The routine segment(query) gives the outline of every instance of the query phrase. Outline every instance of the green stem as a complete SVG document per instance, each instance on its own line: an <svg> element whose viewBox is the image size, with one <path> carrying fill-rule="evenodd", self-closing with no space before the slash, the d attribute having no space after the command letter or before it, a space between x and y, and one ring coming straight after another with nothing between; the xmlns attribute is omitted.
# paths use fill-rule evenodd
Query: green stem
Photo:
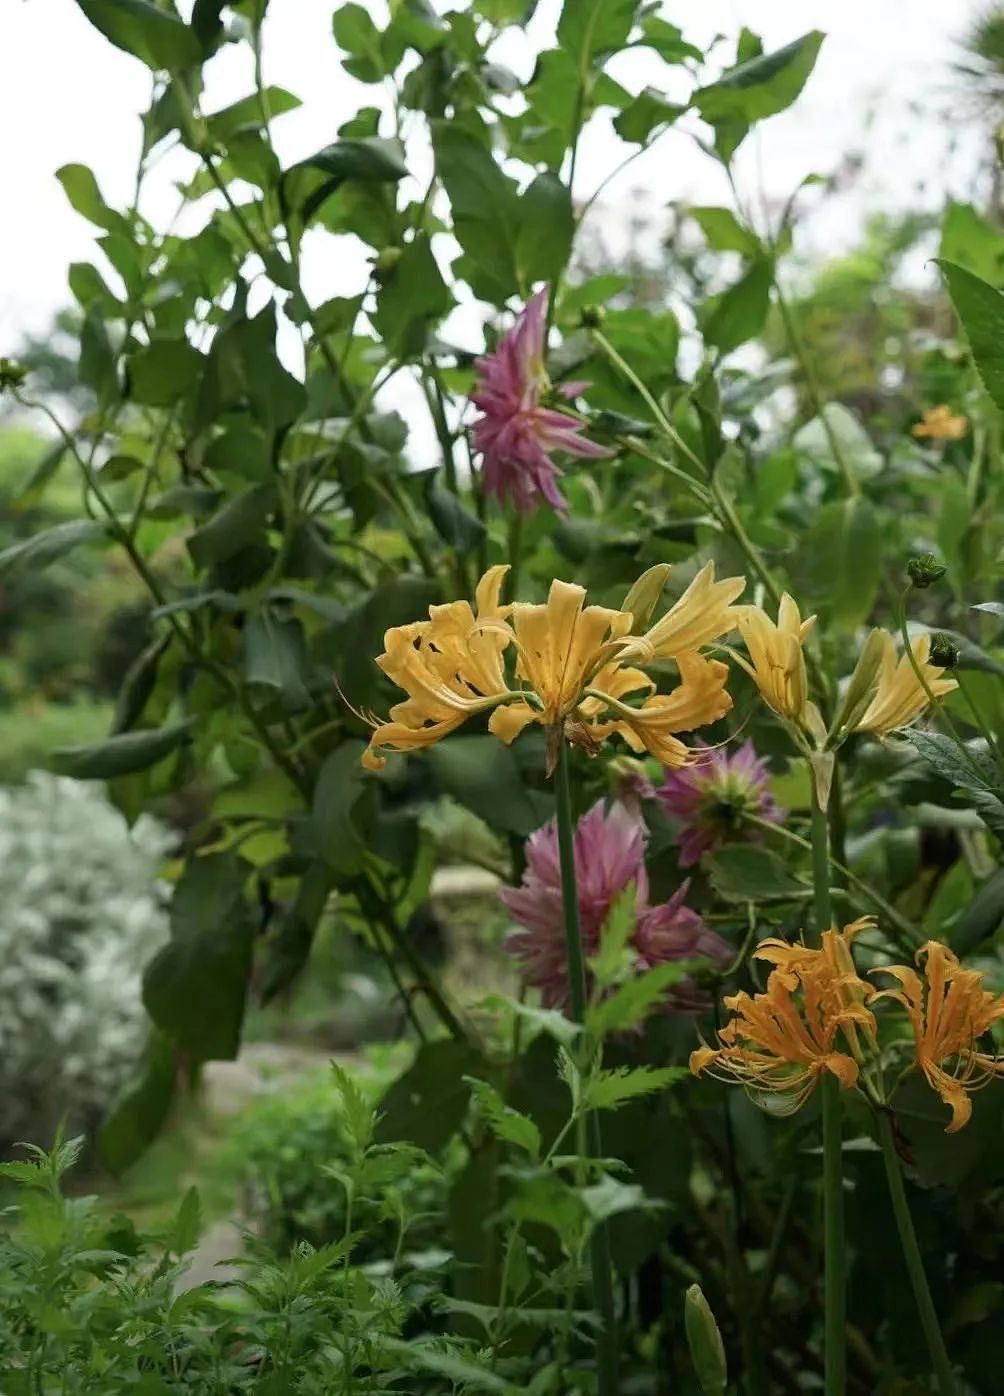
<svg viewBox="0 0 1004 1396"><path fill-rule="evenodd" d="M826 1396L844 1396L846 1382L844 1233L840 1086L832 1073L826 1072L822 1084L824 1240L825 1269L824 1276L824 1367ZM814 775L810 769L812 784L812 842L815 907L815 925L808 938L811 945L820 946L823 931L833 926L829 882L828 828L826 815L817 798Z"/></svg>
<svg viewBox="0 0 1004 1396"><path fill-rule="evenodd" d="M896 1151L891 1121L888 1111L879 1112L878 1131L891 1201L907 1270L941 1396L955 1396L957 1388L954 1374L928 1284L907 1198L899 1159Z"/></svg>
<svg viewBox="0 0 1004 1396"><path fill-rule="evenodd" d="M522 552L524 517L517 509L511 516L508 525L507 544L510 569L508 578L509 596L514 600L518 599L521 576Z"/></svg>
<svg viewBox="0 0 1004 1396"><path fill-rule="evenodd" d="M586 1006L586 974L579 919L574 852L574 826L572 813L567 741L560 734L555 778L556 812L571 1017L577 1022L583 1022ZM618 1388L617 1338L611 1260L606 1224L599 1224L594 1228L591 1240L591 1265L594 1299L602 1324L597 1346L599 1396L617 1396ZM586 1116L585 1147L588 1157L603 1157L600 1124L595 1112Z"/></svg>
<svg viewBox="0 0 1004 1396"><path fill-rule="evenodd" d="M956 675L956 679L960 692L972 715L974 722L987 744L989 753L999 768L1004 772L1004 764L998 744L979 708L960 670Z"/></svg>

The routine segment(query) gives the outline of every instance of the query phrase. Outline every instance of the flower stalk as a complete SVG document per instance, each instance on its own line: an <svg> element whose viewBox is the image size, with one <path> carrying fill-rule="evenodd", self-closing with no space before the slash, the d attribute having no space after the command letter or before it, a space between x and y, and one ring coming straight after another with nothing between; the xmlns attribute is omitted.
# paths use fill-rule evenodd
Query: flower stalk
<svg viewBox="0 0 1004 1396"><path fill-rule="evenodd" d="M571 1014L576 1023L584 1020L586 1005L586 984L585 961L580 930L574 851L574 832L569 775L568 744L559 733L555 777L556 814ZM591 1240L591 1268L594 1302L602 1322L597 1344L597 1355L600 1396L616 1396L618 1390L617 1361L617 1341L611 1258L606 1223L594 1227ZM582 1144L588 1158L603 1157L599 1119L594 1112L585 1116Z"/></svg>
<svg viewBox="0 0 1004 1396"><path fill-rule="evenodd" d="M878 1132L893 1211L907 1270L941 1396L956 1396L957 1386L928 1283L906 1195L901 1166L896 1150L890 1113L883 1109L878 1116Z"/></svg>
<svg viewBox="0 0 1004 1396"><path fill-rule="evenodd" d="M824 1372L826 1396L843 1396L846 1383L846 1358L845 1335L846 1309L840 1086L836 1078L828 1073L822 1083L824 1242ZM812 793L812 845L815 921L810 943L816 946L822 945L822 933L832 927L832 909L829 885L828 817L818 797L814 774L810 769Z"/></svg>

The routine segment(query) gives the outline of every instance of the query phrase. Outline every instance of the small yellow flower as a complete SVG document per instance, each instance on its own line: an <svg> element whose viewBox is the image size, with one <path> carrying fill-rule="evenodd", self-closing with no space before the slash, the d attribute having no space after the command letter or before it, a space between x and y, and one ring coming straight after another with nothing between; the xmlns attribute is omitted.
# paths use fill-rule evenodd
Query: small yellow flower
<svg viewBox="0 0 1004 1396"><path fill-rule="evenodd" d="M901 656L897 663L895 642L889 632L880 631L882 650L874 696L851 730L871 732L881 736L914 722L929 703L928 696L907 655ZM912 654L931 692L936 699L954 690L958 685L953 678L942 678L944 669L928 662L931 640L925 633L911 641Z"/></svg>
<svg viewBox="0 0 1004 1396"><path fill-rule="evenodd" d="M769 939L761 943L755 954L775 964L763 993L752 995L743 991L723 1001L734 1016L718 1034L719 1047L703 1046L691 1054L690 1067L695 1076L703 1072L744 1085L758 1104L769 1104L775 1112L792 1113L804 1103L823 1074L830 1071L845 1089L858 1084L862 1054L857 1035L860 1029L874 1042L875 1020L867 1004L876 993L858 977L848 948L855 935L872 921L867 920L846 926L843 932L826 931L820 950Z"/></svg>
<svg viewBox="0 0 1004 1396"><path fill-rule="evenodd" d="M803 645L815 622L815 615L802 621L797 603L786 591L780 601L777 625L773 623L761 608L753 606L737 607L739 630L748 651L749 663L739 660L753 679L765 701L782 718L803 727L818 725L814 708L808 701L808 687Z"/></svg>
<svg viewBox="0 0 1004 1396"><path fill-rule="evenodd" d="M906 1009L914 1033L916 1064L952 1113L946 1132L956 1132L968 1122L973 1108L969 1094L1004 1072L1004 1062L995 1054L978 1051L977 1042L1004 1013L1004 995L996 996L985 990L980 973L964 969L953 952L940 942L930 941L917 951L916 962L923 963L924 979L910 966L892 966L874 972L892 975L901 987L881 991L875 998L892 998Z"/></svg>
<svg viewBox="0 0 1004 1396"><path fill-rule="evenodd" d="M942 404L926 409L922 412L922 420L912 428L912 433L915 438L936 441L956 441L962 439L967 434L969 427L968 419L965 415L953 414L948 405Z"/></svg>

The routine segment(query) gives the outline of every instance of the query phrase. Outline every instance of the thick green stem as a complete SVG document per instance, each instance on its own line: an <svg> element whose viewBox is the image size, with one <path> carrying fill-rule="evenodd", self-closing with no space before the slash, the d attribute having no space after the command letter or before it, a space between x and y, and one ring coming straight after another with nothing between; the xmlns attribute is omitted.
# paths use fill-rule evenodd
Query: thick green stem
<svg viewBox="0 0 1004 1396"><path fill-rule="evenodd" d="M841 1105L838 1081L827 1071L822 1082L824 1237L825 1270L824 1277L824 1360L826 1396L844 1396L846 1383L844 1235L841 1119ZM815 925L809 938L812 945L820 946L822 933L833 925L829 881L828 827L826 814L819 803L813 777L812 792L812 837Z"/></svg>
<svg viewBox="0 0 1004 1396"><path fill-rule="evenodd" d="M906 1194L900 1162L896 1151L891 1121L887 1110L879 1113L878 1130L891 1201L907 1270L941 1396L956 1396L957 1386L928 1284Z"/></svg>
<svg viewBox="0 0 1004 1396"><path fill-rule="evenodd" d="M569 777L568 749L562 733L559 743L555 778L556 814L566 947L569 996L572 1017L578 1022L583 1022L586 1006L586 985L585 964L580 929L574 854L574 828ZM591 1265L594 1300L602 1325L597 1344L597 1355L600 1396L616 1396L618 1388L617 1340L611 1260L606 1224L599 1224L594 1229L591 1242ZM584 1142L589 1157L603 1157L600 1123L595 1112L587 1116Z"/></svg>

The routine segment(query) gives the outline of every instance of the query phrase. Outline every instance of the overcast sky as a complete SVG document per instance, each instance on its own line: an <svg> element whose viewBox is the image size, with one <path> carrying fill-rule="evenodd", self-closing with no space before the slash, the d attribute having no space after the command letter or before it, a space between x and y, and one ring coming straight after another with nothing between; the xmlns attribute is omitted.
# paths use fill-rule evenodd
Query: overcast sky
<svg viewBox="0 0 1004 1396"><path fill-rule="evenodd" d="M864 208L923 200L934 204L969 187L976 148L972 132L952 130L949 64L955 38L978 7L978 0L692 0L690 4L669 2L662 11L699 44L722 32L732 40L743 23L763 33L767 48L776 47L815 27L828 33L815 73L795 109L767 122L742 155L739 181L747 199L783 200L808 172L833 172L849 150L869 149L867 171L847 199L829 202L802 232L802 250L819 252L844 246L857 234ZM139 137L138 113L149 103L150 75L140 62L112 47L85 21L74 0L0 0L0 124L6 209L0 224L0 354L14 349L22 332L42 329L56 309L68 301L67 264L91 257L93 230L69 208L53 172L68 161L90 164L109 203L121 206L130 201ZM266 79L296 92L305 105L276 123L279 156L289 161L333 140L337 126L375 93L340 72L331 33L332 0L272 0L266 31ZM608 190L613 201L640 186L656 201L722 202L727 196L714 165L681 136L671 133ZM229 46L207 66L206 110L219 108L250 90L250 64L246 47ZM319 298L345 287L351 264L327 239L312 251L307 292ZM171 182L187 171L191 157L165 160L150 180L143 211L157 224L172 217L178 201ZM623 149L604 122L590 136L577 195L584 196L618 160ZM631 54L620 58L613 74L634 90L666 72L662 65ZM528 37L515 33L502 57L525 77L533 61ZM543 0L534 28L542 36L552 23L557 0Z"/></svg>

